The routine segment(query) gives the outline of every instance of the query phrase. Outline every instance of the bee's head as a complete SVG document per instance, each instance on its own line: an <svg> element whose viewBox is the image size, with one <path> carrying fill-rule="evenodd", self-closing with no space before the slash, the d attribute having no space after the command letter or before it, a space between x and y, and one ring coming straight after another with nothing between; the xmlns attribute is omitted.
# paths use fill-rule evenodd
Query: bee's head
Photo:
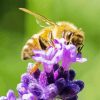
<svg viewBox="0 0 100 100"><path fill-rule="evenodd" d="M83 32L79 31L75 31L77 32L72 32L72 35L70 39L70 42L76 46L77 48L83 45L84 37L84 36Z"/></svg>

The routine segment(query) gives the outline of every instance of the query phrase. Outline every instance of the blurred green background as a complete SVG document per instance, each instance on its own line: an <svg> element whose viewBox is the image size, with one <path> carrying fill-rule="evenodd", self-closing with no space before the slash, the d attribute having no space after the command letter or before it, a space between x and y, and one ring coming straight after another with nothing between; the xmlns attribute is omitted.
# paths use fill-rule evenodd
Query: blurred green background
<svg viewBox="0 0 100 100"><path fill-rule="evenodd" d="M50 19L54 20L54 22L61 21L68 21L73 23L80 28L80 27L84 30L85 34L85 45L83 51L83 56L87 58L88 62L81 64L77 63L72 65L75 70L77 71L77 75L76 78L84 81L85 83L85 87L83 91L79 94L79 100L100 100L100 92L99 94L100 88L100 78L99 80L100 74L100 24L100 0L0 0L0 95L5 95L8 90L8 89L12 89L16 92L16 85L19 83L20 79L20 75L26 71L27 63L33 61L22 61L20 58L20 54L22 47L25 43L26 40L32 36L30 35L37 33L41 28L36 23L35 18L18 10L19 7L24 7L36 12L37 12L45 16Z"/></svg>

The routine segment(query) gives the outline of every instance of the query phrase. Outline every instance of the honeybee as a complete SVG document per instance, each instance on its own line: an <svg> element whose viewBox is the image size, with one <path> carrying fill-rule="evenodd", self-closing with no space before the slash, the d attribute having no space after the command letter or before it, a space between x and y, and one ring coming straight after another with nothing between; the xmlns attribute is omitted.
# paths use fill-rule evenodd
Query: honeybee
<svg viewBox="0 0 100 100"><path fill-rule="evenodd" d="M63 21L64 22L59 22L55 23L52 21L43 16L41 16L41 15L30 11L24 8L18 8L21 10L32 15L32 16L36 17L36 19L40 20L46 24L50 26L48 26L43 28L38 34L34 34L26 43L22 50L22 53L21 58L24 60L26 60L32 57L33 55L34 57L34 53L33 50L46 50L47 47L54 44L53 43L53 41L52 43L53 39L65 38L63 39L65 39L67 44L74 44L77 48L77 52L80 53L83 46L84 36L84 32L80 29L79 29L74 25L71 23ZM32 72L34 72L40 63L36 63L36 65L33 69Z"/></svg>

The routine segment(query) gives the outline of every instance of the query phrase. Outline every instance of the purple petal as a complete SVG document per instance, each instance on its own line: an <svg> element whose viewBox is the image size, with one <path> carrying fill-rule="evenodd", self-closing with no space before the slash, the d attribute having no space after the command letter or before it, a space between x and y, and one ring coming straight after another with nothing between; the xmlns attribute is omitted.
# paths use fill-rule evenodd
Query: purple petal
<svg viewBox="0 0 100 100"><path fill-rule="evenodd" d="M37 54L43 56L45 55L45 51L43 50L33 50L34 54Z"/></svg>
<svg viewBox="0 0 100 100"><path fill-rule="evenodd" d="M22 96L24 94L28 93L26 84L22 83L19 83L17 86L17 90L20 96Z"/></svg>
<svg viewBox="0 0 100 100"><path fill-rule="evenodd" d="M13 91L11 90L9 90L7 94L7 100L16 100L16 98Z"/></svg>
<svg viewBox="0 0 100 100"><path fill-rule="evenodd" d="M21 81L24 85L25 83L28 87L28 85L30 82L34 82L37 83L37 81L33 76L28 73L24 73L24 75L23 73L21 77Z"/></svg>
<svg viewBox="0 0 100 100"><path fill-rule="evenodd" d="M62 65L64 69L68 70L69 67L71 62L70 56L70 52L65 50L64 51L62 61Z"/></svg>
<svg viewBox="0 0 100 100"><path fill-rule="evenodd" d="M34 83L30 83L29 86L29 91L38 98L43 94L43 91L42 86L41 86L38 84Z"/></svg>
<svg viewBox="0 0 100 100"><path fill-rule="evenodd" d="M6 96L2 96L1 95L0 100L7 100L7 97Z"/></svg>
<svg viewBox="0 0 100 100"><path fill-rule="evenodd" d="M60 93L61 93L66 86L66 80L63 78L59 78L59 79L55 81L55 85L57 86L59 94Z"/></svg>
<svg viewBox="0 0 100 100"><path fill-rule="evenodd" d="M56 80L58 76L58 71L57 69L54 73L54 79Z"/></svg>
<svg viewBox="0 0 100 100"><path fill-rule="evenodd" d="M55 38L53 42L56 44L59 44L59 41L56 39Z"/></svg>
<svg viewBox="0 0 100 100"><path fill-rule="evenodd" d="M80 53L78 53L77 56L77 58L82 58L82 54Z"/></svg>
<svg viewBox="0 0 100 100"><path fill-rule="evenodd" d="M73 45L69 45L67 46L65 47L67 48L64 48L63 52L62 65L66 71L67 69L68 71L68 67L69 68L71 63L76 61L76 47Z"/></svg>
<svg viewBox="0 0 100 100"><path fill-rule="evenodd" d="M53 64L51 64L43 63L44 68L45 72L49 72L48 73L52 71L53 69Z"/></svg>
<svg viewBox="0 0 100 100"><path fill-rule="evenodd" d="M76 57L76 61L82 63L87 61L87 59L86 58L82 58L82 54L80 53L78 53Z"/></svg>
<svg viewBox="0 0 100 100"><path fill-rule="evenodd" d="M45 60L42 56L38 57L39 56L35 56L31 57L36 61L39 62L43 62Z"/></svg>
<svg viewBox="0 0 100 100"><path fill-rule="evenodd" d="M56 97L58 93L58 90L55 84L51 84L47 86L45 90L45 96L49 97L48 98L48 100L50 99L50 100Z"/></svg>
<svg viewBox="0 0 100 100"><path fill-rule="evenodd" d="M27 72L29 73L32 68L34 64L32 63L28 63Z"/></svg>
<svg viewBox="0 0 100 100"><path fill-rule="evenodd" d="M43 87L45 87L47 84L47 77L45 72L44 71L42 72L41 73L39 77L39 84Z"/></svg>
<svg viewBox="0 0 100 100"><path fill-rule="evenodd" d="M54 48L52 46L51 49L50 47L46 53L46 59L51 60L52 60L52 57L56 55L54 54L58 51Z"/></svg>
<svg viewBox="0 0 100 100"><path fill-rule="evenodd" d="M85 58L76 58L76 61L82 63L86 62L88 60Z"/></svg>
<svg viewBox="0 0 100 100"><path fill-rule="evenodd" d="M53 64L58 63L62 58L63 50L58 50L55 55L52 59Z"/></svg>
<svg viewBox="0 0 100 100"><path fill-rule="evenodd" d="M84 82L80 80L76 80L74 81L73 82L73 83L78 85L80 88L80 92L84 87Z"/></svg>
<svg viewBox="0 0 100 100"><path fill-rule="evenodd" d="M21 78L21 82L24 84L28 85L30 82L31 81L34 79L29 73L26 73L22 74Z"/></svg>
<svg viewBox="0 0 100 100"><path fill-rule="evenodd" d="M27 93L29 94L25 94L22 96L22 100L37 100L36 97L31 93Z"/></svg>

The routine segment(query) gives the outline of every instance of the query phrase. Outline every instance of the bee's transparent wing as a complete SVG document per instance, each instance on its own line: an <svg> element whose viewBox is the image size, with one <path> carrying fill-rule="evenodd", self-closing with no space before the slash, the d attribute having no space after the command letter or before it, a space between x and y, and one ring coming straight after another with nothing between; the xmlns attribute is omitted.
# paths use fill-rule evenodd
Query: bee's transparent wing
<svg viewBox="0 0 100 100"><path fill-rule="evenodd" d="M49 26L49 25L39 19L36 18L36 22L40 27L44 27Z"/></svg>
<svg viewBox="0 0 100 100"><path fill-rule="evenodd" d="M18 8L21 10L29 14L30 14L36 18L36 22L42 27L44 27L46 23L46 25L52 25L54 25L52 26L58 25L52 21L41 15L30 11L30 10L23 8Z"/></svg>

